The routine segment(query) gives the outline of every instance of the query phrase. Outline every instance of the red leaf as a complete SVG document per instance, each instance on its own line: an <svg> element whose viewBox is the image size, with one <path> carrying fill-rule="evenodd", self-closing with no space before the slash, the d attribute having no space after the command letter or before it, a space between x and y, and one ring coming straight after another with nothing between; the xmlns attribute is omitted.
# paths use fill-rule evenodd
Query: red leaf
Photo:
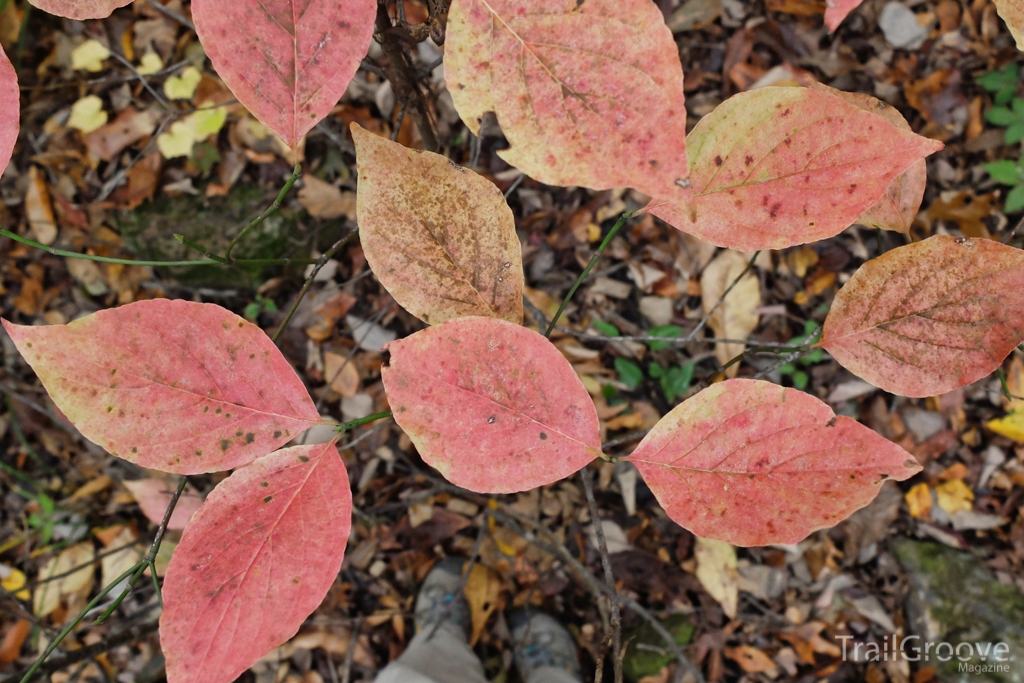
<svg viewBox="0 0 1024 683"><path fill-rule="evenodd" d="M632 186L647 194L685 201L689 193L676 183L687 178L683 76L678 50L657 6L647 0L455 0L452 4L447 29L445 62L446 78L456 108L468 128L479 134L481 117L493 110L511 147L498 153L501 158L543 183L565 186L579 185L595 189Z"/></svg>
<svg viewBox="0 0 1024 683"><path fill-rule="evenodd" d="M17 75L12 65L0 47L0 175L5 170L14 148L18 135L19 129L20 111L19 107L20 97Z"/></svg>
<svg viewBox="0 0 1024 683"><path fill-rule="evenodd" d="M863 0L828 0L824 18L824 23L828 28L830 33L834 33L843 20L855 9L862 4Z"/></svg>
<svg viewBox="0 0 1024 683"><path fill-rule="evenodd" d="M321 420L304 386L288 362L261 329L217 305L158 299L100 311L66 325L22 326L3 321L3 325L60 410L88 438L111 453L144 467L187 474L226 470L238 467L270 452Z"/></svg>
<svg viewBox="0 0 1024 683"><path fill-rule="evenodd" d="M48 13L58 16L76 20L99 19L108 17L116 9L130 4L133 0L32 0L32 5Z"/></svg>
<svg viewBox="0 0 1024 683"><path fill-rule="evenodd" d="M864 264L837 294L825 322L821 344L840 364L872 384L896 394L915 397L937 396L991 374L1016 345L1024 339L1024 251L989 240L934 236L923 241L900 247Z"/></svg>
<svg viewBox="0 0 1024 683"><path fill-rule="evenodd" d="M154 478L148 478L139 480L126 480L122 482L135 499L144 515L155 524L161 524L167 508L173 496L174 486L165 480ZM185 528L191 518L203 503L203 497L190 484L185 487L166 526L167 530L180 530Z"/></svg>
<svg viewBox="0 0 1024 683"><path fill-rule="evenodd" d="M808 394L762 381L735 379L715 384L676 407L655 426L630 457L670 518L697 535L743 546L798 542L817 529L833 526L873 500L886 477L904 481L922 468L906 451L850 418L836 415L827 405Z"/></svg>
<svg viewBox="0 0 1024 683"><path fill-rule="evenodd" d="M213 490L187 527L169 565L163 587L165 609L160 619L160 638L170 683L230 683L269 651L291 638L323 599L340 570L350 529L352 502L347 471L333 443L285 448L236 471Z"/></svg>
<svg viewBox="0 0 1024 683"><path fill-rule="evenodd" d="M791 246L834 236L854 222L862 212L884 195L890 182L918 160L942 148L941 143L899 129L878 116L858 108L829 93L800 87L767 87L734 95L700 120L688 137L692 168L693 210L678 202L653 201L648 211L674 226L712 244L744 251Z"/></svg>
<svg viewBox="0 0 1024 683"><path fill-rule="evenodd" d="M293 149L305 134L327 115L345 91L367 49L372 35L377 3L372 0L195 0L191 6L197 34L214 67L240 102L264 124Z"/></svg>
<svg viewBox="0 0 1024 683"><path fill-rule="evenodd" d="M527 490L557 481L579 470L600 453L600 432L595 407L576 373L557 349L538 332L487 316L453 319L384 346L391 358L382 370L382 379L395 419L412 440L424 461L439 470L452 483L480 493L505 493Z"/></svg>

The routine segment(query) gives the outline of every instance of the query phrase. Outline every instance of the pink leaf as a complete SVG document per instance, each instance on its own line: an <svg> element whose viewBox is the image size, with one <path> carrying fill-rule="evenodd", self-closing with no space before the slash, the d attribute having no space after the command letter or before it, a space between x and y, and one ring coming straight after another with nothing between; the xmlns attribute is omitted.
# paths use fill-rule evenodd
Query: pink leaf
<svg viewBox="0 0 1024 683"><path fill-rule="evenodd" d="M416 446L422 458L458 486L485 493L504 493L522 491L557 481L577 471L600 454L600 435L595 407L574 370L557 349L538 332L487 316L454 319L384 346L391 358L382 370L383 383L396 420Z"/></svg>
<svg viewBox="0 0 1024 683"><path fill-rule="evenodd" d="M109 452L144 467L187 474L226 470L238 467L276 449L321 420L300 378L261 329L217 305L158 299L100 311L66 325L22 326L2 321L9 335L60 409L83 435Z"/></svg>
<svg viewBox="0 0 1024 683"><path fill-rule="evenodd" d="M676 44L657 6L647 0L456 0L452 3L447 30L445 62L446 78L457 111L473 133L479 133L482 116L493 110L511 147L498 153L501 158L539 181L553 185L579 185L591 188L634 187L647 194L684 201L689 193L679 184L687 179L683 74Z"/></svg>
<svg viewBox="0 0 1024 683"><path fill-rule="evenodd" d="M886 477L904 481L922 468L906 451L848 417L837 417L827 405L808 394L762 381L735 379L715 384L676 407L655 426L630 457L670 518L699 536L743 546L798 542L817 529L833 526L873 500Z"/></svg>
<svg viewBox="0 0 1024 683"><path fill-rule="evenodd" d="M827 0L827 5L824 17L824 23L828 28L830 33L834 33L843 20L855 9L862 4L863 0Z"/></svg>
<svg viewBox="0 0 1024 683"><path fill-rule="evenodd" d="M20 97L17 75L12 65L0 47L0 175L5 170L14 148L18 136L19 128L20 111L19 107Z"/></svg>
<svg viewBox="0 0 1024 683"><path fill-rule="evenodd" d="M372 35L377 3L373 0L194 0L191 6L197 34L217 72L242 104L293 149L302 137L330 112L346 89L368 47Z"/></svg>
<svg viewBox="0 0 1024 683"><path fill-rule="evenodd" d="M352 502L347 472L334 443L291 447L272 453L233 473L213 490L186 529L169 565L163 587L165 609L160 619L160 637L169 683L230 683L264 655L293 636L321 602L340 570L350 529Z"/></svg>
<svg viewBox="0 0 1024 683"><path fill-rule="evenodd" d="M32 0L31 4L48 13L58 16L76 20L99 19L108 17L116 9L130 4L133 0Z"/></svg>
<svg viewBox="0 0 1024 683"><path fill-rule="evenodd" d="M135 499L144 515L155 524L161 524L167 508L173 496L175 485L163 479L149 478L140 480L125 480L123 483ZM189 484L182 493L173 511L166 528L170 530L180 530L184 528L203 502L203 498L196 489Z"/></svg>
<svg viewBox="0 0 1024 683"><path fill-rule="evenodd" d="M989 240L934 236L923 241L900 247L864 264L839 291L828 314L820 343L840 364L872 384L896 394L915 397L939 395L975 381L991 373L1024 337L1024 251Z"/></svg>
<svg viewBox="0 0 1024 683"><path fill-rule="evenodd" d="M713 244L745 251L792 246L834 236L854 222L862 212L884 195L890 182L923 157L942 148L942 144L898 128L878 116L854 106L827 92L799 87L767 87L734 95L697 123L687 141L691 157L693 197L692 208L677 202L652 201L649 211L681 230Z"/></svg>

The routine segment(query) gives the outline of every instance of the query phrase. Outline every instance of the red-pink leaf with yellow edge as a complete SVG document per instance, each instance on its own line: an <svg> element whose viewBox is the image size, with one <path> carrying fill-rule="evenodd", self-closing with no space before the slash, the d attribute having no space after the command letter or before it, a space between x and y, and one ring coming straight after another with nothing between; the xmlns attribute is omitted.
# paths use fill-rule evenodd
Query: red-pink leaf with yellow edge
<svg viewBox="0 0 1024 683"><path fill-rule="evenodd" d="M864 264L837 294L825 322L820 343L840 364L869 382L892 393L914 397L937 396L989 375L1024 338L1024 251L991 240L958 238L941 235L894 249Z"/></svg>
<svg viewBox="0 0 1024 683"><path fill-rule="evenodd" d="M0 47L0 175L5 170L14 148L18 136L20 115L20 95L16 71Z"/></svg>
<svg viewBox="0 0 1024 683"><path fill-rule="evenodd" d="M85 437L114 454L144 467L186 474L228 470L245 464L276 449L321 420L303 384L285 358L261 329L219 306L179 300L156 299L100 311L64 325L22 326L3 321L4 327L27 362L33 368L57 406Z"/></svg>
<svg viewBox="0 0 1024 683"><path fill-rule="evenodd" d="M302 137L330 112L345 91L369 45L373 30L377 4L375 0L193 0L191 7L197 34L215 69L241 103L266 126L294 149Z"/></svg>
<svg viewBox="0 0 1024 683"><path fill-rule="evenodd" d="M735 95L700 120L688 137L693 195L691 205L655 199L647 210L679 229L713 244L745 251L793 246L834 236L856 221L859 215L885 194L890 182L922 158L942 148L943 144L900 129L877 115L861 109L828 92L804 87L765 87Z"/></svg>
<svg viewBox="0 0 1024 683"><path fill-rule="evenodd" d="M235 472L214 489L187 526L169 564L163 586L165 609L160 618L160 641L166 660L168 683L230 683L267 653L292 637L321 602L340 570L350 530L352 502L347 472L334 443L289 447L264 457Z"/></svg>
<svg viewBox="0 0 1024 683"><path fill-rule="evenodd" d="M101 19L110 16L115 9L131 4L132 0L31 0L32 5L50 14L76 20Z"/></svg>
<svg viewBox="0 0 1024 683"><path fill-rule="evenodd" d="M565 186L578 185L596 189L631 187L652 195L685 202L688 192L682 185L687 177L683 75L678 49L657 5L643 0L453 0L448 18L445 59L446 79L457 111L470 130L478 134L483 116L493 111L511 147L498 153L502 159L543 183Z"/></svg>
<svg viewBox="0 0 1024 683"><path fill-rule="evenodd" d="M873 500L885 479L905 480L922 469L906 451L850 418L835 415L829 406L806 393L762 381L735 379L712 385L673 409L653 428L630 457L668 516L697 535L743 546L797 543L815 530L833 526Z"/></svg>
<svg viewBox="0 0 1024 683"><path fill-rule="evenodd" d="M824 18L824 22L830 33L834 33L843 20L855 9L863 3L863 0L826 0L826 8Z"/></svg>
<svg viewBox="0 0 1024 683"><path fill-rule="evenodd" d="M526 328L490 317L467 317L450 320L384 346L391 358L382 370L382 380L395 419L416 446L422 458L455 484L480 493L505 493L522 491L555 482L579 470L601 453L597 412L586 390L570 364L545 337Z"/></svg>

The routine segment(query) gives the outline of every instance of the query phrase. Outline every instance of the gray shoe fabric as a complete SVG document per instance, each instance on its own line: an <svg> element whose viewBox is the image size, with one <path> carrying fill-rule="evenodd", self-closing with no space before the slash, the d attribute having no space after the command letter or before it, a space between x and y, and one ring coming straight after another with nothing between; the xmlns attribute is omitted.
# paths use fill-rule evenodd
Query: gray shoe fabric
<svg viewBox="0 0 1024 683"><path fill-rule="evenodd" d="M553 667L566 671L578 679L583 675L577 655L575 641L565 626L546 613L535 611L519 610L509 615L508 622L514 646L514 660L523 680L530 680L532 672L545 667Z"/></svg>
<svg viewBox="0 0 1024 683"><path fill-rule="evenodd" d="M454 625L468 638L470 630L471 620L469 607L460 589L463 560L455 557L447 557L438 562L426 576L417 596L414 615L415 629L419 632L441 623Z"/></svg>

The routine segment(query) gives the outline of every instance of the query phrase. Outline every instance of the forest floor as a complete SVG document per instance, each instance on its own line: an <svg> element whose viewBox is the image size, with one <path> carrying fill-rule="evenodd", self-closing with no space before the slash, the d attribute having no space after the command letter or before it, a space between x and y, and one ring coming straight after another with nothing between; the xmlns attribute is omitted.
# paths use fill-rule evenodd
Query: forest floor
<svg viewBox="0 0 1024 683"><path fill-rule="evenodd" d="M1007 188L988 177L981 164L1021 154L985 116L995 97L1024 96L1017 68L1022 59L990 0L865 1L831 36L823 25L824 0L657 0L681 50L690 126L731 94L766 85L820 83L875 96L899 109L916 132L945 142L945 149L928 159L928 189L909 236L853 226L831 240L757 255L716 249L645 214L630 219L571 302L553 339L595 398L607 452L624 456L672 406L724 376L761 376L815 395L912 452L925 469L907 483L888 483L870 507L792 547L737 548L700 541L667 518L630 464L595 463L591 468L617 589L666 624L707 681L963 681L937 663L850 656L843 642L875 643L921 633L922 623L939 621L957 638L1024 640L1024 402L1024 360L1016 351L997 375L942 396L920 400L894 397L857 379L822 352L790 360L763 345L801 342L820 326L838 289L862 263L897 246L938 233L1011 241L1022 215L1002 212ZM0 42L17 66L22 87L22 132L14 157L0 180L0 227L58 249L131 259L198 259L173 233L218 252L273 200L292 172L285 148L236 103L221 107L210 138L194 140L175 123L233 99L200 51L187 2L139 0L104 20L81 23L48 16L21 0L0 0ZM439 556L460 555L477 565L466 584L476 623L475 644L493 681L516 681L503 609L530 603L571 627L589 681L599 669L611 681L600 555L579 476L524 494L487 497L454 488L421 461L409 440L390 419L353 430L344 451L357 509L343 570L322 605L292 639L244 675L260 683L366 682L409 643L416 587ZM49 642L102 587L145 554L178 478L130 465L86 441L65 420L2 331L0 430L0 681L16 681ZM441 49L395 29L417 82L417 94L398 96L386 76L391 68L376 42L338 107L310 133L301 151L304 174L279 210L238 244L243 258L317 258L355 226L355 156L347 125L353 121L411 147L424 146L419 124L427 120L443 154L492 180L507 195L522 243L529 309L550 316L620 214L645 205L636 192L547 187L525 177L495 154L506 145L497 124L472 137L459 120L444 85ZM141 267L65 258L0 236L0 314L21 324L61 324L104 308L155 296L218 303L273 331L299 296L307 266ZM342 422L388 409L380 378L381 344L423 328L378 285L356 240L325 263L280 339L280 347L307 384L323 415ZM155 590L146 582L102 626L83 621L43 668L50 680L149 683L163 677ZM651 683L672 680L677 667L641 613L623 608L627 678ZM193 511L224 474L192 477L180 507ZM709 326L688 343L648 339L687 336L716 304ZM414 25L427 17L420 0L405 0L405 20ZM157 565L162 569L181 534L179 522L166 539ZM710 336L748 341L734 346L703 341ZM943 614L966 613L966 626Z"/></svg>

